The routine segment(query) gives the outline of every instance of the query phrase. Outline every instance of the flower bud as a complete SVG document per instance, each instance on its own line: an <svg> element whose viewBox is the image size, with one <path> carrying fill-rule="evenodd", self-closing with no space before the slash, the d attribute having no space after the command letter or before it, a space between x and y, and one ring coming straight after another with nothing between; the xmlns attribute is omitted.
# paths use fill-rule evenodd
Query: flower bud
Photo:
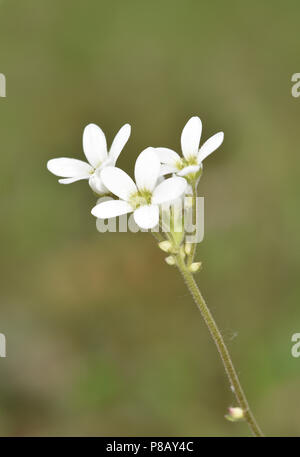
<svg viewBox="0 0 300 457"><path fill-rule="evenodd" d="M244 419L244 412L242 408L238 407L232 407L228 408L228 414L225 416L227 420L234 422Z"/></svg>
<svg viewBox="0 0 300 457"><path fill-rule="evenodd" d="M189 271L192 273L196 273L201 268L202 264L201 262L196 262L192 263L189 267Z"/></svg>
<svg viewBox="0 0 300 457"><path fill-rule="evenodd" d="M170 252L172 247L172 243L170 241L166 240L164 241L160 241L162 242L158 243L159 248L165 252Z"/></svg>
<svg viewBox="0 0 300 457"><path fill-rule="evenodd" d="M172 266L175 265L175 258L173 256L169 256L165 258L165 260L167 264Z"/></svg>

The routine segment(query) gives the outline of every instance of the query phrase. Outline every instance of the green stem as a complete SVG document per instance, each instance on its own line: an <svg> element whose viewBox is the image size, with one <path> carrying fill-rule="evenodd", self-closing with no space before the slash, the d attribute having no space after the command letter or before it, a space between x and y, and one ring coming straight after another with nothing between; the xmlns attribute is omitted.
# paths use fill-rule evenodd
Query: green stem
<svg viewBox="0 0 300 457"><path fill-rule="evenodd" d="M158 242L164 241L166 239L161 233L157 232L151 231L152 234Z"/></svg>
<svg viewBox="0 0 300 457"><path fill-rule="evenodd" d="M205 302L192 274L189 270L183 259L179 254L176 258L177 262L177 265L194 300L203 317L205 322L216 345L223 363L227 375L232 389L240 406L244 412L244 416L254 436L261 437L263 435L249 407L247 399L244 393L227 348L216 323L210 311Z"/></svg>

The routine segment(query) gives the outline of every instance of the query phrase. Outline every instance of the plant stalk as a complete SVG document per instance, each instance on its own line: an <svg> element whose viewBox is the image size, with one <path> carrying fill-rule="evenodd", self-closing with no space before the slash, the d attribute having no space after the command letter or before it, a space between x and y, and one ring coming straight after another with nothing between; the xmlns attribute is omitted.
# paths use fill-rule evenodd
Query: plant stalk
<svg viewBox="0 0 300 457"><path fill-rule="evenodd" d="M177 262L177 266L182 275L187 286L205 322L216 345L221 358L232 389L240 406L244 412L244 416L254 436L259 437L264 436L257 423L251 411L246 397L242 388L226 345L215 321L197 285L191 272L190 272L181 255L179 253L176 258Z"/></svg>

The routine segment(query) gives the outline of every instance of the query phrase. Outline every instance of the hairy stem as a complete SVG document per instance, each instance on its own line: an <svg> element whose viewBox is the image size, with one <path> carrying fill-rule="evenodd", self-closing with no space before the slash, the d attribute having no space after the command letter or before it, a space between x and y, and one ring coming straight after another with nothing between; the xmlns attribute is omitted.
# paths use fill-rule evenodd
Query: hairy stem
<svg viewBox="0 0 300 457"><path fill-rule="evenodd" d="M232 389L240 406L244 412L244 416L254 436L261 437L263 435L249 407L247 399L244 393L227 348L216 323L196 283L192 274L189 270L181 255L177 255L177 265L194 300L203 317L205 322L216 345L224 366L227 375Z"/></svg>

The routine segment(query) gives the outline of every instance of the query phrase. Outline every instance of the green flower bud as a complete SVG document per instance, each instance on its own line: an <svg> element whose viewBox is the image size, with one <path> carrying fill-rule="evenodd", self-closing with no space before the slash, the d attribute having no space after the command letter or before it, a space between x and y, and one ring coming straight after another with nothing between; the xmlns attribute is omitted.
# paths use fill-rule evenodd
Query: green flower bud
<svg viewBox="0 0 300 457"><path fill-rule="evenodd" d="M192 263L189 267L189 271L192 273L196 273L201 268L202 264L201 262L196 262Z"/></svg>
<svg viewBox="0 0 300 457"><path fill-rule="evenodd" d="M167 264L172 266L175 265L175 258L173 256L169 256L165 258L165 260Z"/></svg>
<svg viewBox="0 0 300 457"><path fill-rule="evenodd" d="M228 420L232 422L240 421L244 419L244 412L242 408L238 407L231 407L229 408L228 409L228 414L224 417Z"/></svg>
<svg viewBox="0 0 300 457"><path fill-rule="evenodd" d="M160 241L162 242L158 243L159 248L165 252L170 252L172 248L172 243L170 241L166 240L164 241Z"/></svg>

